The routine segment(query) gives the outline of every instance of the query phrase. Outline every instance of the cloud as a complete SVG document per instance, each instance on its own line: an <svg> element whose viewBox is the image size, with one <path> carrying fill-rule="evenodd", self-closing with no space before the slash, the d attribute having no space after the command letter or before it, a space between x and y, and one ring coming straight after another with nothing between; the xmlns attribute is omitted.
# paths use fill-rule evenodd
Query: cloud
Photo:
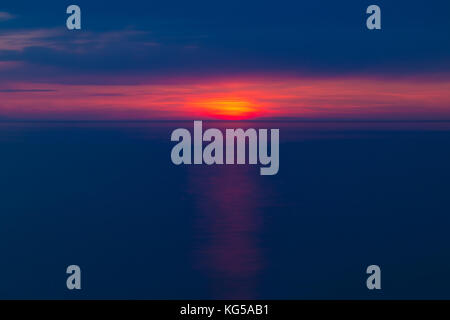
<svg viewBox="0 0 450 320"><path fill-rule="evenodd" d="M291 78L265 79L233 78L218 80L204 79L199 84L188 81L178 84L128 85L77 85L17 83L0 90L1 100L0 117L9 119L72 120L130 120L208 118L222 118L224 109L230 103L243 104L244 109L247 105L256 117L319 119L405 119L413 120L450 119L449 102L450 81L442 83L430 83L426 80L422 81L412 81L383 79L377 80L359 77L335 79L297 79Z"/></svg>
<svg viewBox="0 0 450 320"><path fill-rule="evenodd" d="M49 48L56 49L60 47L58 38L62 35L61 31L57 29L33 29L29 30L23 30L5 31L0 33L0 50L5 51L20 51L28 47L44 47Z"/></svg>
<svg viewBox="0 0 450 320"><path fill-rule="evenodd" d="M41 92L56 92L56 90L48 89L0 89L0 92L5 93L24 93Z"/></svg>
<svg viewBox="0 0 450 320"><path fill-rule="evenodd" d="M15 18L15 16L7 12L4 12L0 11L0 22L5 21L11 20Z"/></svg>
<svg viewBox="0 0 450 320"><path fill-rule="evenodd" d="M93 52L100 52L104 50L108 51L112 47L120 45L124 46L138 43L143 47L158 47L159 43L148 39L149 32L133 30L121 30L97 32L88 31L78 32L70 32L61 27L57 28L21 29L0 31L0 51L22 51L28 48L39 48L57 51L64 54L72 54L76 55L83 54L90 54Z"/></svg>

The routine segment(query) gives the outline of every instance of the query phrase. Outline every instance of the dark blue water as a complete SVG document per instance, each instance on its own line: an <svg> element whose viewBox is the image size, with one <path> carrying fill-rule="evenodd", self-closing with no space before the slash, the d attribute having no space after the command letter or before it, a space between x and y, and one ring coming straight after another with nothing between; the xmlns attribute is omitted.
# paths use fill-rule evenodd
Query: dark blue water
<svg viewBox="0 0 450 320"><path fill-rule="evenodd" d="M193 122L142 123L0 123L0 298L87 298L162 299L261 298L265 299L428 298L450 298L450 123L208 123L213 127L249 127L280 128L280 172L274 176L259 176L259 166L174 166L170 159L170 132L179 127L192 128ZM366 267L372 264L380 265L382 272L382 291L373 292L366 289ZM66 266L78 264L82 270L82 291L66 290Z"/></svg>

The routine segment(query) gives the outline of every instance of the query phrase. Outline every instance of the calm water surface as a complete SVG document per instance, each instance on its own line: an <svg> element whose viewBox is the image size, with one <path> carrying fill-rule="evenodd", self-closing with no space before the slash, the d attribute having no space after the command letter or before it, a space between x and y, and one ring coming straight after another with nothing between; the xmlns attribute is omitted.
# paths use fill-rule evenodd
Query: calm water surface
<svg viewBox="0 0 450 320"><path fill-rule="evenodd" d="M259 166L174 166L170 159L170 133L178 127L193 128L193 122L91 123L42 123L0 123L0 298L87 298L164 299L261 298L265 299L428 298L450 298L450 127L450 123L390 123L214 122L205 122L204 127L233 128L280 128L280 172L274 176L259 176ZM70 293L65 287L65 267L77 263L82 269L82 291ZM377 263L382 269L382 292L367 292L365 267Z"/></svg>

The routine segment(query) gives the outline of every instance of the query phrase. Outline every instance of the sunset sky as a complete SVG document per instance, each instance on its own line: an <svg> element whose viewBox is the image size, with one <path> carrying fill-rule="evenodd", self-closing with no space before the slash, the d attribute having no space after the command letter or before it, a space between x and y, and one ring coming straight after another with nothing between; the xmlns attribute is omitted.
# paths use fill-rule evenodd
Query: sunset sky
<svg viewBox="0 0 450 320"><path fill-rule="evenodd" d="M382 8L382 31L368 31L365 26L367 1L346 1L343 7L339 1L277 1L276 7L271 1L130 1L122 2L96 1L31 1L2 1L0 8L0 120L140 120L163 119L251 119L266 118L422 120L450 120L450 65L449 20L450 5L449 1L375 1ZM66 7L77 3L82 9L82 31L66 30Z"/></svg>

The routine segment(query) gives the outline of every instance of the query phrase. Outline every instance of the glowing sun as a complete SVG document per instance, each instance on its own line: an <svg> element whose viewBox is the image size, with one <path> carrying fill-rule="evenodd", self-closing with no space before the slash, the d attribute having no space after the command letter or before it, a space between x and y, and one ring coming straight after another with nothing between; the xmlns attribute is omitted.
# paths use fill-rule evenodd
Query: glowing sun
<svg viewBox="0 0 450 320"><path fill-rule="evenodd" d="M256 115L257 111L256 105L248 100L236 98L212 98L191 103L197 110L209 116L222 119L246 119Z"/></svg>

